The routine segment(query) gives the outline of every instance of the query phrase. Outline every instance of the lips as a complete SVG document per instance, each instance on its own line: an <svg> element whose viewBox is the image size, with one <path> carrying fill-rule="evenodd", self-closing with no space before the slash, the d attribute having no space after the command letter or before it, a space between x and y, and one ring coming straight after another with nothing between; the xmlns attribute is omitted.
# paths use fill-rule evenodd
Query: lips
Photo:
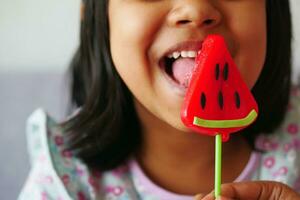
<svg viewBox="0 0 300 200"><path fill-rule="evenodd" d="M195 64L195 58L202 47L202 41L186 41L177 44L168 49L159 60L159 65L163 72L166 76L168 80L172 82L172 84L177 86L178 88L182 88L184 91L188 87L189 83Z"/></svg>

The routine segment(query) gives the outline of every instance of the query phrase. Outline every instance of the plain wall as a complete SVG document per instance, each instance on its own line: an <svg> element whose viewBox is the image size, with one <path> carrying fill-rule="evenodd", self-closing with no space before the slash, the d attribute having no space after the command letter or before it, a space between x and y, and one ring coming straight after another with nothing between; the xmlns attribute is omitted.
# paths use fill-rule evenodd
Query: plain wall
<svg viewBox="0 0 300 200"><path fill-rule="evenodd" d="M7 71L29 72L34 71L64 71L66 68L78 44L79 26L80 21L79 12L80 0L0 0L0 72Z"/></svg>

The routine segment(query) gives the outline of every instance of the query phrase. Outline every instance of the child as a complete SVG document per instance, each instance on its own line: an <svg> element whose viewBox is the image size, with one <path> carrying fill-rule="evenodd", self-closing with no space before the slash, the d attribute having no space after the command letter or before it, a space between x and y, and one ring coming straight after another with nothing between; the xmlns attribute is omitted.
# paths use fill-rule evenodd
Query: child
<svg viewBox="0 0 300 200"><path fill-rule="evenodd" d="M257 194L265 188L282 192L280 198L264 193L263 199L285 199L292 196L299 199L300 185L300 91L290 86L291 28L289 2L280 0L89 0L85 0L81 25L81 43L71 65L72 82L71 95L76 111L69 120L62 124L57 124L41 110L36 111L29 119L28 133L32 170L19 199L130 199L185 200L192 199L197 193L199 198L211 192L214 182L214 138L193 133L183 125L180 119L180 111L186 87L180 80L181 72L188 69L177 67L192 64L196 53L201 47L201 43L208 34L220 34L224 37L231 53L247 85L251 88L260 108L259 118L253 125L240 133L233 134L230 140L223 145L223 182L230 185L224 185L222 193L228 198L239 198L232 195L232 188L241 193L240 198L249 199L248 193ZM271 182L252 182L229 184L246 180L250 181L269 180L278 181L285 184ZM166 62L168 55L177 60L172 63Z"/></svg>

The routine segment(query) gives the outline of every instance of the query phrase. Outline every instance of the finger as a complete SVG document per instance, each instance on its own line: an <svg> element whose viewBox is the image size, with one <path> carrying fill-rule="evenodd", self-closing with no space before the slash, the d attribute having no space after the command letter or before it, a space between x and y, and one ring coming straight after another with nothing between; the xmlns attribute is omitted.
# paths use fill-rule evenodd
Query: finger
<svg viewBox="0 0 300 200"><path fill-rule="evenodd" d="M276 191L277 185L273 184L274 183L256 182L241 182L243 183L224 184L222 187L222 195L227 197L239 199L258 199L256 200L262 199L266 199L270 198L274 196L274 192ZM273 190L269 187L271 183L274 188L276 190Z"/></svg>
<svg viewBox="0 0 300 200"><path fill-rule="evenodd" d="M200 200L215 200L214 191L213 191L207 195L203 198Z"/></svg>
<svg viewBox="0 0 300 200"><path fill-rule="evenodd" d="M287 186L281 183L276 182L272 181L257 181L253 182L246 182L234 183L226 184L222 185L221 194L226 197L228 198L239 199L253 199L261 200L272 199L276 200L283 199L287 199L300 200L300 197L292 190Z"/></svg>

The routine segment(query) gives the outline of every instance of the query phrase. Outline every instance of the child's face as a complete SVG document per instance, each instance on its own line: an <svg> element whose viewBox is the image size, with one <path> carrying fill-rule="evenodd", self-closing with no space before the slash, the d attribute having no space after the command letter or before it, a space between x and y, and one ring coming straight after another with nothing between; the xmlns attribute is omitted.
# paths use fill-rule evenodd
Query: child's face
<svg viewBox="0 0 300 200"><path fill-rule="evenodd" d="M172 76L167 73L165 67L161 66L162 61L170 49L183 42L193 41L186 46L180 46L180 50L195 50L199 49L199 43L209 34L220 34L224 36L230 51L247 85L252 88L259 76L265 60L266 48L266 15L265 0L109 0L109 13L110 41L112 58L118 72L134 96L137 109L140 116L146 116L149 112L154 115L147 115L159 119L180 130L186 130L180 119L180 110L185 91L184 87L172 80ZM172 70L169 74L173 74Z"/></svg>

